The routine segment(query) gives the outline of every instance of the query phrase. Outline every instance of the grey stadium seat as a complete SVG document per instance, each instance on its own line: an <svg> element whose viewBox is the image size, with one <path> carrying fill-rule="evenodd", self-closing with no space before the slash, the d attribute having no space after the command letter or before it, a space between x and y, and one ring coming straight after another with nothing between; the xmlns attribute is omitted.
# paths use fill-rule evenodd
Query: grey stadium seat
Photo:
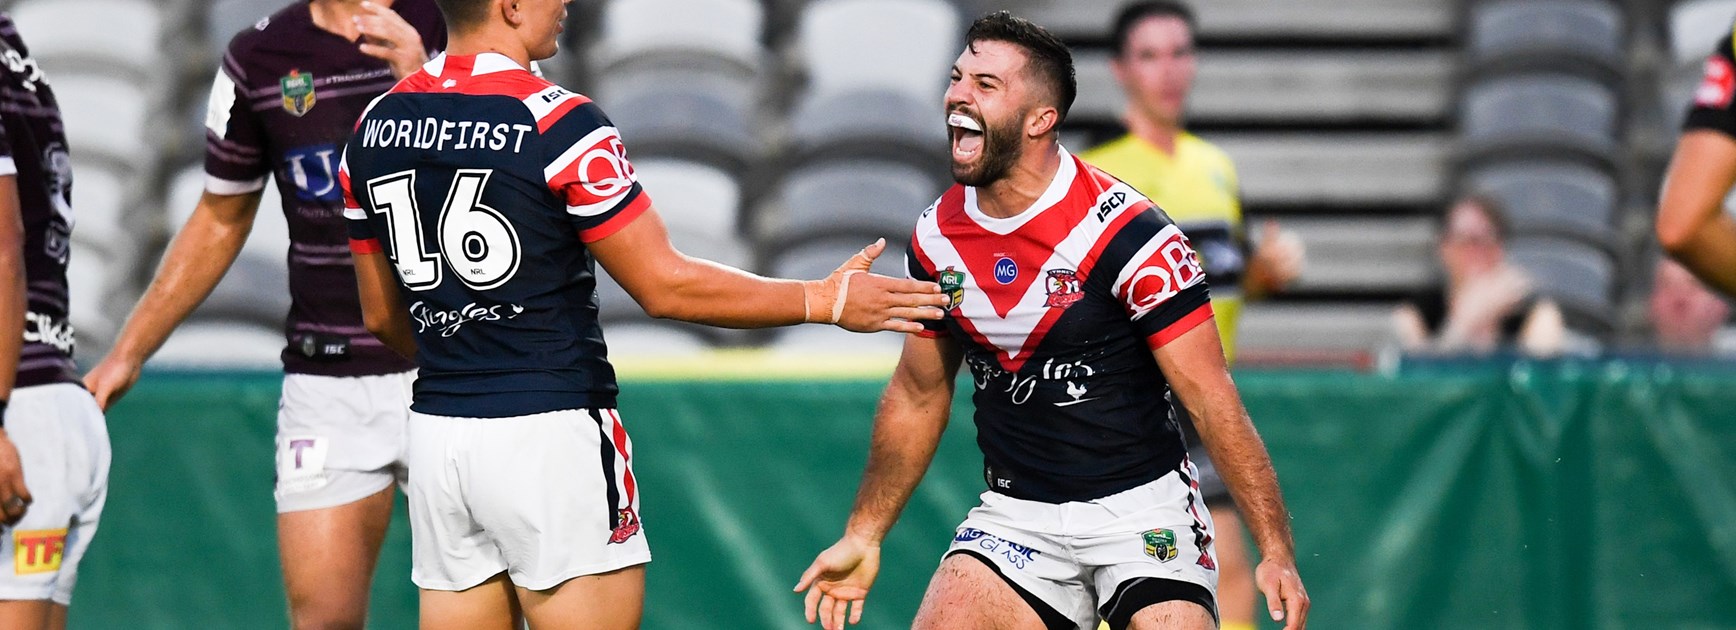
<svg viewBox="0 0 1736 630"><path fill-rule="evenodd" d="M137 164L148 153L144 125L147 118L148 97L135 81L114 77L79 74L52 76L52 83L65 123L68 143L80 161L91 159L107 160L113 165Z"/></svg>
<svg viewBox="0 0 1736 630"><path fill-rule="evenodd" d="M1612 72L1624 65L1625 43L1625 27L1620 7L1596 0L1508 0L1475 4L1471 12L1469 49L1475 62L1481 64L1511 60L1521 62L1529 60L1541 63L1570 59L1592 63Z"/></svg>
<svg viewBox="0 0 1736 630"><path fill-rule="evenodd" d="M165 10L150 0L31 0L17 4L10 12L33 56L58 79L69 71L129 76L139 72L162 73L163 69L158 63L164 49L160 41Z"/></svg>
<svg viewBox="0 0 1736 630"><path fill-rule="evenodd" d="M898 164L867 162L838 162L792 172L778 187L771 213L762 214L759 233L769 240L785 242L826 235L854 235L866 237L887 237L892 243L907 240L920 213L933 202L940 192L928 175L912 167Z"/></svg>
<svg viewBox="0 0 1736 630"><path fill-rule="evenodd" d="M621 132L630 158L665 157L702 162L732 173L740 173L757 163L764 152L761 136L755 130L754 97L749 86L726 78L693 73L659 72L614 78L598 86L597 101Z"/></svg>
<svg viewBox="0 0 1736 630"><path fill-rule="evenodd" d="M765 247L763 253L772 256L771 274L778 277L803 280L824 278L873 240L853 237L830 237L799 242L787 248L778 248L774 243ZM904 260L906 242L888 239L887 247L873 265L871 272L892 277L905 277L907 273Z"/></svg>
<svg viewBox="0 0 1736 630"><path fill-rule="evenodd" d="M1533 153L1557 150L1570 150L1606 160L1614 150L1619 126L1620 107L1617 95L1600 82L1565 74L1546 73L1506 76L1478 82L1468 88L1463 99L1462 129L1473 153Z"/></svg>
<svg viewBox="0 0 1736 630"><path fill-rule="evenodd" d="M821 0L808 4L798 29L798 51L806 61L810 93L831 94L868 89L886 89L904 93L918 100L937 104L946 84L948 70L961 49L957 42L963 30L955 7L941 0Z"/></svg>
<svg viewBox="0 0 1736 630"><path fill-rule="evenodd" d="M73 194L72 205L74 221L73 235L75 239L96 243L113 252L127 251L133 249L135 234L130 229L125 211L129 204L129 191L125 174L116 172L97 163L74 162L73 169Z"/></svg>
<svg viewBox="0 0 1736 630"><path fill-rule="evenodd" d="M612 0L603 11L602 38L595 49L595 63L607 74L615 66L632 63L635 59L668 58L687 64L710 58L744 76L756 76L766 64L761 39L764 23L764 8L758 0Z"/></svg>
<svg viewBox="0 0 1736 630"><path fill-rule="evenodd" d="M637 179L651 197L660 217L673 228L733 239L738 232L742 187L727 173L703 164L678 160L652 158L634 161Z"/></svg>
<svg viewBox="0 0 1736 630"><path fill-rule="evenodd" d="M1730 35L1732 18L1736 18L1736 0L1694 0L1678 3L1669 11L1669 32L1672 55L1675 64L1698 66L1723 37Z"/></svg>
<svg viewBox="0 0 1736 630"><path fill-rule="evenodd" d="M1559 235L1582 239L1595 244L1608 244L1615 234L1619 195L1616 182L1603 171L1571 162L1522 162L1511 164L1497 164L1477 169L1467 175L1468 188L1491 195L1502 203L1515 230L1523 234Z"/></svg>
<svg viewBox="0 0 1736 630"><path fill-rule="evenodd" d="M69 259L67 273L69 296L69 318L80 340L86 333L101 338L111 336L115 329L115 306L110 300L114 292L124 283L114 275L122 272L129 266L115 260L110 252L95 244L74 242Z"/></svg>
<svg viewBox="0 0 1736 630"><path fill-rule="evenodd" d="M1539 293L1555 299L1568 317L1569 325L1578 328L1589 324L1601 331L1609 329L1614 318L1615 290L1615 264L1601 249L1570 241L1545 237L1514 238L1508 247L1508 258L1531 274Z"/></svg>
<svg viewBox="0 0 1736 630"><path fill-rule="evenodd" d="M869 158L903 162L922 169L938 181L945 176L947 142L944 111L939 100L923 101L893 90L874 90L803 99L791 120L790 137L796 163L818 160Z"/></svg>

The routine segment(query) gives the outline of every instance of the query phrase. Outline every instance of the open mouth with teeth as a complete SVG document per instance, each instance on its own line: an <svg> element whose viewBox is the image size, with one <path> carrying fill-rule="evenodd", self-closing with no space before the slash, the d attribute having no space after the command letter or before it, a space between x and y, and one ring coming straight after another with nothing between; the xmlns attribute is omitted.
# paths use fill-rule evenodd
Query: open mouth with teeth
<svg viewBox="0 0 1736 630"><path fill-rule="evenodd" d="M948 115L947 123L950 133L952 158L958 162L969 162L981 155L984 143L984 130L981 122L974 118L958 112L954 112Z"/></svg>

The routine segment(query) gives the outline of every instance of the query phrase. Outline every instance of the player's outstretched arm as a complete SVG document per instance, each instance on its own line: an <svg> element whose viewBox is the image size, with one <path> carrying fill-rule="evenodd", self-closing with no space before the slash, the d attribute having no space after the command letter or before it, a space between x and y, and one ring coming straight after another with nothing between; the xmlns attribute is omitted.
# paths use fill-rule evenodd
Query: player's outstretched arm
<svg viewBox="0 0 1736 630"><path fill-rule="evenodd" d="M24 239L21 205L18 197L16 175L0 176L0 401L10 401L22 347L22 338L27 308L25 269L23 257ZM4 430L0 427L0 521L8 525L17 523L27 511L31 498L23 475L20 456ZM0 414L5 414L5 405L0 403Z"/></svg>
<svg viewBox="0 0 1736 630"><path fill-rule="evenodd" d="M842 630L846 621L859 624L867 594L878 573L881 541L892 527L929 466L946 425L962 355L956 343L946 338L925 338L913 335L907 338L901 359L882 397L875 419L869 458L843 538L819 555L804 573L794 591L807 591L803 607L809 624L818 618L826 630Z"/></svg>
<svg viewBox="0 0 1736 630"><path fill-rule="evenodd" d="M1728 296L1736 296L1736 222L1724 209L1724 199L1736 181L1736 139L1717 130L1691 130L1682 135L1667 172L1659 207L1656 229L1660 242L1667 252L1702 280Z"/></svg>
<svg viewBox="0 0 1736 630"><path fill-rule="evenodd" d="M357 279L359 300L362 310L365 327L388 347L407 359L414 360L417 354L417 348L408 313L403 306L395 272L386 255L379 252L368 253L352 252Z"/></svg>
<svg viewBox="0 0 1736 630"><path fill-rule="evenodd" d="M203 194L193 213L175 238L153 280L125 324L113 348L86 374L84 382L102 408L106 409L127 392L138 378L142 363L157 351L171 333L214 289L239 254L252 227L262 192L237 195L219 195L207 192Z"/></svg>
<svg viewBox="0 0 1736 630"><path fill-rule="evenodd" d="M1209 319L1153 351L1163 374L1193 419L1201 439L1227 485L1264 558L1256 570L1256 584L1266 596L1272 619L1285 622L1286 630L1304 629L1309 603L1295 564L1295 553L1288 515L1268 452L1246 412L1226 366L1217 327Z"/></svg>
<svg viewBox="0 0 1736 630"><path fill-rule="evenodd" d="M833 324L857 332L893 331L920 332L921 325L910 320L940 319L946 299L935 283L884 277L866 271L884 247L883 242L865 249L826 279L802 282L767 278L713 262L684 255L672 246L663 223L653 208L617 232L588 245L598 261L650 316L732 328L762 328L811 322Z"/></svg>

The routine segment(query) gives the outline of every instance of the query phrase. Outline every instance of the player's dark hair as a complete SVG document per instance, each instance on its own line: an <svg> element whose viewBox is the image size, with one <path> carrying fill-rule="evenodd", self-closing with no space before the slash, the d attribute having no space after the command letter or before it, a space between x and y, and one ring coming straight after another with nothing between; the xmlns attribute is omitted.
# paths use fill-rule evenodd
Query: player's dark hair
<svg viewBox="0 0 1736 630"><path fill-rule="evenodd" d="M1508 242L1511 234L1511 225L1505 205L1498 199L1485 193L1478 192L1463 196L1447 207L1438 220L1443 232L1450 221L1452 213L1460 206L1467 205L1475 208L1485 216L1493 227L1497 238L1503 243Z"/></svg>
<svg viewBox="0 0 1736 630"><path fill-rule="evenodd" d="M1005 10L986 15L973 22L966 35L967 46L973 50L978 41L995 41L1008 43L1024 48L1029 59L1028 65L1033 74L1048 84L1054 98L1060 121L1064 121L1077 95L1077 80L1071 52L1063 42L1043 27L1025 19L1017 17Z"/></svg>
<svg viewBox="0 0 1736 630"><path fill-rule="evenodd" d="M451 31L462 30L476 25L483 21L486 16L488 8L493 0L434 0Z"/></svg>
<svg viewBox="0 0 1736 630"><path fill-rule="evenodd" d="M1121 10L1113 23L1113 50L1116 57L1121 57L1126 51L1128 36L1137 25L1148 18L1164 17L1180 19L1186 24L1190 33L1197 31L1197 20L1191 8L1182 2L1171 0L1149 0L1130 4Z"/></svg>

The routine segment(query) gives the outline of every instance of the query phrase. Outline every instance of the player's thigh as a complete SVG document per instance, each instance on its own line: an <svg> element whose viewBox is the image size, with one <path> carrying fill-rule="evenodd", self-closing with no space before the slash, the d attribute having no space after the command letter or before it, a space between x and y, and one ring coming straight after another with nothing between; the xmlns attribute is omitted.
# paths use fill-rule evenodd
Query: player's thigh
<svg viewBox="0 0 1736 630"><path fill-rule="evenodd" d="M1134 614L1126 630L1214 630L1218 627L1216 621L1208 610L1196 603L1187 601L1167 601L1144 607Z"/></svg>
<svg viewBox="0 0 1736 630"><path fill-rule="evenodd" d="M0 628L30 630L49 627L52 616L53 604L44 598L43 600L0 600Z"/></svg>
<svg viewBox="0 0 1736 630"><path fill-rule="evenodd" d="M292 616L298 627L322 627L329 623L360 622L365 615L370 584L392 511L393 491L389 485L359 500L333 507L280 513L277 519L279 553Z"/></svg>
<svg viewBox="0 0 1736 630"><path fill-rule="evenodd" d="M522 612L512 586L505 573L500 573L473 587L459 591L421 590L419 597L420 630L519 630L522 620Z"/></svg>
<svg viewBox="0 0 1736 630"><path fill-rule="evenodd" d="M1029 603L982 560L969 554L953 553L944 559L930 582L913 623L913 630L949 630L959 628L986 630L1044 630L1045 624Z"/></svg>
<svg viewBox="0 0 1736 630"><path fill-rule="evenodd" d="M67 627L69 612L69 606L56 603L53 603L50 607L49 616L47 627L50 630L65 630Z"/></svg>
<svg viewBox="0 0 1736 630"><path fill-rule="evenodd" d="M639 627L643 608L645 566L639 565L600 574L575 577L550 589L535 591L520 588L517 592L530 626L542 630L633 630Z"/></svg>

